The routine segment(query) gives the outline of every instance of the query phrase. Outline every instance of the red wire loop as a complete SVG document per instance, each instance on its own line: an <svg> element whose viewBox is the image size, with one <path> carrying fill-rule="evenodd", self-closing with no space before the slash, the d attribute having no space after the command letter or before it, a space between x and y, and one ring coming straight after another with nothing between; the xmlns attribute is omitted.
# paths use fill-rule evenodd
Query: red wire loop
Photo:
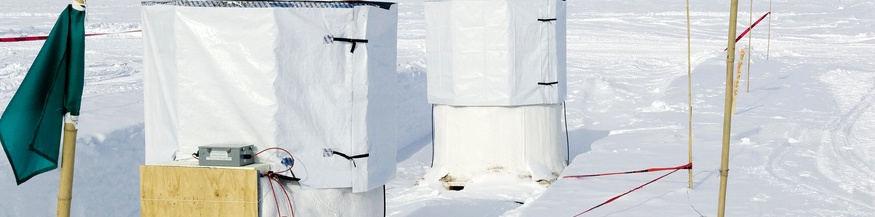
<svg viewBox="0 0 875 217"><path fill-rule="evenodd" d="M291 170L294 165L294 163L284 170L276 172L272 171L267 172L264 176L268 178L269 186L270 184L272 194L273 194L278 216L282 217L279 204L279 200L273 186L274 181L282 190L287 200L289 206L289 210L291 217L295 217L293 207L288 190L284 186L284 185L274 176L278 174L287 172ZM265 152L269 150L277 150L285 152L289 157L294 158L294 156L287 150L282 148L276 147L271 147L262 150L254 154L253 153L253 157Z"/></svg>

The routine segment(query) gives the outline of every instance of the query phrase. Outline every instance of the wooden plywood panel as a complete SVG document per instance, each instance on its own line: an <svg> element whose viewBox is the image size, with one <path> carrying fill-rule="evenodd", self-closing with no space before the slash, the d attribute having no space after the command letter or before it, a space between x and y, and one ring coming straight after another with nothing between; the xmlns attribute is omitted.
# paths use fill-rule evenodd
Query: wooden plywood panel
<svg viewBox="0 0 875 217"><path fill-rule="evenodd" d="M258 216L258 182L256 170L211 168L166 166L140 166L141 186L141 216L231 216Z"/></svg>

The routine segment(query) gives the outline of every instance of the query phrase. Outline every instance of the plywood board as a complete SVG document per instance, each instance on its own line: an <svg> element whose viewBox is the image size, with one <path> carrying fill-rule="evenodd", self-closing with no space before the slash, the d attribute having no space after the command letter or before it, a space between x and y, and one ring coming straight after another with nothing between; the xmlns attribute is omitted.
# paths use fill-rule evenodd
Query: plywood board
<svg viewBox="0 0 875 217"><path fill-rule="evenodd" d="M250 216L254 217L258 216L258 180L256 170L187 167L167 166L154 166L148 165L140 167L141 209L141 216L147 217L152 216L168 217L173 216Z"/></svg>

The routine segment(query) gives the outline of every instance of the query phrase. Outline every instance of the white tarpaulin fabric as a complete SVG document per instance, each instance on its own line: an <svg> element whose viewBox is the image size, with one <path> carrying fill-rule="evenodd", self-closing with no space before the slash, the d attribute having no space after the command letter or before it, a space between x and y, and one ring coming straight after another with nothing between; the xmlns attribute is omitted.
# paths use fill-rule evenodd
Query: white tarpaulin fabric
<svg viewBox="0 0 875 217"><path fill-rule="evenodd" d="M365 192L382 186L394 177L396 160L394 102L396 63L397 8L393 3L368 2L172 1L143 3L142 12L145 47L144 63L145 73L146 164L153 164L186 157L197 150L198 146L216 144L254 144L259 149L283 147L295 155L296 164L293 170L304 189L351 188L353 192ZM257 157L262 161L269 160L266 155ZM343 155L361 157L348 160Z"/></svg>
<svg viewBox="0 0 875 217"><path fill-rule="evenodd" d="M537 181L541 180L552 181L561 173L565 166L566 150L561 134L561 122L562 106L558 104L536 105L510 107L459 107L444 105L436 105L434 109L434 123L435 127L434 144L434 166L426 176L427 179L440 179L450 182L466 182L476 175L487 173L510 174L523 177L528 176Z"/></svg>
<svg viewBox="0 0 875 217"><path fill-rule="evenodd" d="M566 94L565 7L565 0L445 0L425 3L427 37L428 99L430 103L461 106L508 106L542 104L557 104L563 102Z"/></svg>
<svg viewBox="0 0 875 217"><path fill-rule="evenodd" d="M305 190L299 185L293 182L287 182L283 184L288 191L292 202L295 216L308 217L321 217L325 216L348 217L385 217L385 188L376 188L365 192L353 193L349 188L337 189L313 189ZM260 198L262 205L260 211L260 216L269 217L281 216L277 212L276 202L280 203L279 212L283 216L290 216L289 213L286 199L284 193L280 192L279 186L274 183L274 187L278 194L276 198L270 195ZM260 192L272 192L272 191L266 178L260 178Z"/></svg>

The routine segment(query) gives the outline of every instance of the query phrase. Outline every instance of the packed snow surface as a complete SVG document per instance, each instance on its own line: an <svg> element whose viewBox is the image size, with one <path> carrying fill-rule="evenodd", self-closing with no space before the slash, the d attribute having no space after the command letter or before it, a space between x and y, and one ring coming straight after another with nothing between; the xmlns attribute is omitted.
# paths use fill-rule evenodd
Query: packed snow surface
<svg viewBox="0 0 875 217"><path fill-rule="evenodd" d="M875 135L875 65L875 2L860 0L830 1L773 1L772 17L755 27L750 49L746 37L737 46L747 50L736 108L732 120L727 216L871 216L875 211ZM687 163L688 114L686 13L684 1L606 0L568 1L568 77L567 120L572 162L562 175L574 175L677 166ZM396 104L399 140L397 175L387 186L387 216L572 216L667 173L659 172L576 179L559 179L549 186L503 175L478 176L461 191L447 191L438 183L419 181L431 166L431 107L426 101L425 20L422 0L402 0L399 5L398 72L399 97ZM72 213L76 216L139 216L139 167L144 161L142 66L142 37L139 32L86 38L86 80L78 142ZM691 1L692 71L693 189L687 189L687 171L679 171L588 213L583 216L716 216L725 95L727 34L729 2ZM59 171L54 169L17 187L5 156L0 159L0 216L52 216L55 212ZM0 37L47 35L65 4L55 0L5 0L0 13ZM140 1L88 1L87 33L119 32L140 28ZM26 73L43 42L0 43L0 111L5 108ZM749 25L749 17L757 18L769 10L770 1L753 1L753 15L749 15L750 1L740 1L738 33ZM751 65L748 80L747 59Z"/></svg>

